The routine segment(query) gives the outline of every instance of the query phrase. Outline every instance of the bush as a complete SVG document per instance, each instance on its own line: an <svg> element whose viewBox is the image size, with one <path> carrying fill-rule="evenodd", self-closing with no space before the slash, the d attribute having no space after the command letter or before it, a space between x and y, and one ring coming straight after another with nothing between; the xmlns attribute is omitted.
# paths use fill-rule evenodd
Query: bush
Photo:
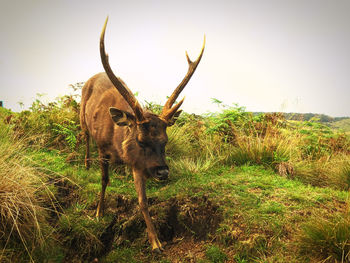
<svg viewBox="0 0 350 263"><path fill-rule="evenodd" d="M80 130L79 119L79 103L76 102L73 95L67 95L57 99L57 100L46 105L38 99L35 100L29 110L23 111L16 114L14 113L9 123L13 129L18 138L30 138L28 144L40 147L52 147L68 151L75 148Z"/></svg>
<svg viewBox="0 0 350 263"><path fill-rule="evenodd" d="M221 146L224 145L229 148L229 152L226 158L226 164L230 164L243 165L247 163L270 166L274 168L283 163L288 163L293 156L296 156L295 148L299 137L284 133L284 129L287 125L283 115L279 113L275 113L261 114L257 116L246 112L243 107L234 106L224 109L222 113L210 115L207 120L207 133L216 135L222 138Z"/></svg>
<svg viewBox="0 0 350 263"><path fill-rule="evenodd" d="M342 133L338 133L332 130L328 127L324 125L317 122L307 121L309 122L301 122L297 125L298 131L302 135L302 142L299 148L301 152L303 159L309 159L316 160L321 158L327 156L339 153L350 153L350 140L346 135Z"/></svg>
<svg viewBox="0 0 350 263"><path fill-rule="evenodd" d="M237 146L232 150L230 158L231 158L232 162L238 164L236 165L241 165L249 163L253 164L264 165L274 167L278 164L283 162L287 162L292 159L293 155L296 155L295 149L296 139L290 137L280 136L276 136L268 134L263 138L256 136L243 136L237 137Z"/></svg>

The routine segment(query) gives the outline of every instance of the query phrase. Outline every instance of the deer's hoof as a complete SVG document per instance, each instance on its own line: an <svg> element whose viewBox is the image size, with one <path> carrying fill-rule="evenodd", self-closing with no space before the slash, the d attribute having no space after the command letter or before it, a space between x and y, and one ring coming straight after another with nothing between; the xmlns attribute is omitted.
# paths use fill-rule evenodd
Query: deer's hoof
<svg viewBox="0 0 350 263"><path fill-rule="evenodd" d="M164 251L164 249L160 247L161 248L156 248L152 250L153 253L158 254L162 254L162 251Z"/></svg>

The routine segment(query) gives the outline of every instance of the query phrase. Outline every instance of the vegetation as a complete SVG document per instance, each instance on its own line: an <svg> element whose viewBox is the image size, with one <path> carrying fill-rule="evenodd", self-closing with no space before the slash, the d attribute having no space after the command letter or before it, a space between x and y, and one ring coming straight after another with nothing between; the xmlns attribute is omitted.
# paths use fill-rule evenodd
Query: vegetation
<svg viewBox="0 0 350 263"><path fill-rule="evenodd" d="M14 137L10 128L2 122L0 125L0 216L0 248L1 246L0 259L1 262L10 262L13 257L19 260L23 260L28 259L32 261L36 258L40 259L42 254L51 252L49 248L55 241L54 233L55 231L55 225L50 223L50 213L57 213L57 205L54 190L52 187L58 179L50 173L44 170L29 158L36 152L28 152L26 146L30 141L35 140L32 136L19 139Z"/></svg>
<svg viewBox="0 0 350 263"><path fill-rule="evenodd" d="M166 151L172 178L165 184L149 181L147 187L151 213L161 241L166 245L163 255L152 254L148 245L145 224L137 206L137 197L133 188L132 179L126 167L110 167L114 171L106 196L106 216L98 220L94 217L100 186L100 170L98 166L96 148L92 147L94 161L91 169L87 172L84 167L84 146L81 142L79 122L79 104L74 96L68 95L46 105L37 98L30 110L15 113L0 107L0 262L7 262L126 262L346 262L350 261L350 222L349 218L350 158L350 138L347 132L324 124L317 119L303 120L291 120L279 113L253 114L238 106L226 106L215 100L222 108L221 112L200 116L183 113L175 124L168 129L169 141ZM161 111L161 106L147 102L147 108L156 112Z"/></svg>
<svg viewBox="0 0 350 263"><path fill-rule="evenodd" d="M330 126L331 128L341 130L346 132L350 132L350 118L346 118L339 120L335 122L330 123Z"/></svg>
<svg viewBox="0 0 350 263"><path fill-rule="evenodd" d="M344 121L348 122L350 119L350 117L332 117L324 114L304 113L283 113L283 115L286 119L290 120L305 121L311 121L317 119L319 122L324 123L332 123L340 121ZM262 112L256 112L253 114L258 115L265 114Z"/></svg>

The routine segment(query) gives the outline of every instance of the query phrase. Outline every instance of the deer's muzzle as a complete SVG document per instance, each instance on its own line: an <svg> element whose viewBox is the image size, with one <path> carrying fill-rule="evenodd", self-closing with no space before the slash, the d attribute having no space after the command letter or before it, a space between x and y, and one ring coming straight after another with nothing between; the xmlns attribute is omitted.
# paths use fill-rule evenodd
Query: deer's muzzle
<svg viewBox="0 0 350 263"><path fill-rule="evenodd" d="M158 166L156 169L154 176L154 178L158 181L164 181L168 179L169 171L169 170L168 166Z"/></svg>

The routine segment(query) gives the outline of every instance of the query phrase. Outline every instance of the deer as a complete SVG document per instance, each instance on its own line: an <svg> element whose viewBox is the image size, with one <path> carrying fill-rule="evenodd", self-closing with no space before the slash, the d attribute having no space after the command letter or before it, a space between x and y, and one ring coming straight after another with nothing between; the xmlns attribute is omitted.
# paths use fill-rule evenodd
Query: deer
<svg viewBox="0 0 350 263"><path fill-rule="evenodd" d="M178 102L176 100L191 78L201 60L205 46L205 35L200 55L193 63L186 52L186 56L188 64L188 70L182 81L175 89L164 105L160 114L158 115L144 109L122 79L116 76L109 65L109 58L105 51L104 39L108 18L107 16L100 37L100 56L105 72L98 73L89 79L82 88L80 119L81 128L84 135L86 144L85 166L88 170L91 163L89 146L90 136L96 143L98 150L100 166L102 175L101 182L102 186L96 211L96 218L104 216L106 188L109 182L109 165L112 161L117 164L125 164L129 166L133 176L134 186L137 193L138 204L146 224L146 229L152 250L159 253L164 250L158 238L148 210L148 205L146 193L146 180L152 178L163 182L168 180L169 170L165 156L165 149L168 139L166 128L174 124L181 112L180 108L185 98Z"/></svg>

